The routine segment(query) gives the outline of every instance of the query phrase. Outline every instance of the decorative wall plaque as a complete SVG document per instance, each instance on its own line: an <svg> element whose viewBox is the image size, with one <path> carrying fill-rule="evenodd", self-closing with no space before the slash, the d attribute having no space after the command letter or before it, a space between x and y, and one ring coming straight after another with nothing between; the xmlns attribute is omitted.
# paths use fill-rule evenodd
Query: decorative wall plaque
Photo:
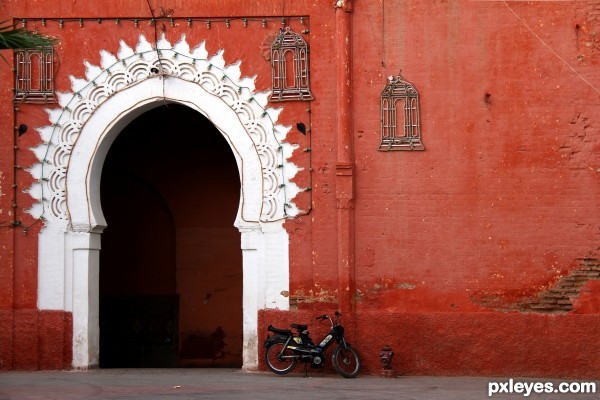
<svg viewBox="0 0 600 400"><path fill-rule="evenodd" d="M309 54L308 47L304 39L299 34L292 32L288 26L284 29L281 29L271 46L272 91L269 101L308 100L313 100L309 85Z"/></svg>
<svg viewBox="0 0 600 400"><path fill-rule="evenodd" d="M15 50L15 65L16 69L15 88L15 96L13 100L28 103L55 103L54 90L54 72L53 57L54 55L52 46L44 48L28 49Z"/></svg>
<svg viewBox="0 0 600 400"><path fill-rule="evenodd" d="M421 140L419 102L419 94L413 85L407 81L403 80L401 76L390 76L386 85L381 95L381 142L379 148L380 151L402 151L425 150Z"/></svg>

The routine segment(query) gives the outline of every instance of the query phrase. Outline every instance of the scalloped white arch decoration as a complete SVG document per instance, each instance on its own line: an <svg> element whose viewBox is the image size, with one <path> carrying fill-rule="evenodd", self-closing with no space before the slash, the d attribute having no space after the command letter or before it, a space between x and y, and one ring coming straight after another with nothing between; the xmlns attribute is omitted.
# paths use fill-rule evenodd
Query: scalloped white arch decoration
<svg viewBox="0 0 600 400"><path fill-rule="evenodd" d="M289 285L288 237L281 221L299 212L291 201L299 190L290 180L298 169L288 161L295 147L283 141L289 129L276 123L280 110L266 107L268 93L255 91L253 78L240 78L239 62L226 66L222 51L209 58L203 43L191 51L184 36L173 46L162 37L155 48L141 35L135 51L122 41L117 56L102 50L100 67L87 63L86 78L71 78L72 92L59 94L60 109L48 110L51 125L38 129L44 143L33 149L40 162L28 170L38 180L28 191L37 202L29 211L34 217L43 218L46 224L39 237L38 305L39 309L59 309L73 312L73 367L87 368L98 364L99 349L98 304L98 286L100 235L106 225L101 208L99 191L102 166L111 144L125 126L142 113L167 102L184 104L204 114L226 138L234 153L240 174L241 190L236 224L242 236L244 288L244 368L253 370L258 364L257 311L262 308L288 308L287 292Z"/></svg>
<svg viewBox="0 0 600 400"><path fill-rule="evenodd" d="M86 62L86 79L71 78L73 92L58 94L61 109L48 110L51 125L39 129L44 142L34 150L40 162L29 170L38 181L28 191L39 202L29 211L32 215L49 220L72 222L66 188L66 176L73 149L89 119L101 106L118 93L136 86L145 81L175 78L194 85L235 112L235 116L243 126L260 161L261 169L262 200L260 210L247 210L247 203L243 201L239 217L243 220L259 222L269 222L295 215L298 211L291 201L298 192L297 187L289 181L298 169L286 162L295 147L282 142L290 128L276 124L280 109L267 108L268 92L255 93L253 79L249 78L240 79L239 63L225 66L222 51L209 58L203 43L191 51L184 37L173 46L162 37L156 49L143 37L142 35L135 51L122 41L117 56L102 50L101 66L95 66ZM246 175L242 174L242 185L245 191L258 182L246 182ZM159 98L167 97L159 89L153 96ZM239 144L230 142L235 151L239 151Z"/></svg>

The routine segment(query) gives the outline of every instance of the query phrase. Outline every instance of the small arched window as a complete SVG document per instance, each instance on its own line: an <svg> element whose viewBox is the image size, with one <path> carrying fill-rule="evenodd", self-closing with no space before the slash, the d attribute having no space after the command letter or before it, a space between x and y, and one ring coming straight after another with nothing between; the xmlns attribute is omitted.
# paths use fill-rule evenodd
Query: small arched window
<svg viewBox="0 0 600 400"><path fill-rule="evenodd" d="M271 46L272 92L269 101L308 100L313 100L309 85L309 65L308 46L302 37L292 31L288 28L281 29Z"/></svg>
<svg viewBox="0 0 600 400"><path fill-rule="evenodd" d="M403 80L401 76L394 77L390 76L386 85L381 95L381 142L379 148L380 151L410 150L425 150L421 139L420 124L419 95L417 91L411 83Z"/></svg>
<svg viewBox="0 0 600 400"><path fill-rule="evenodd" d="M54 88L54 55L52 47L40 48L15 50L15 62L16 66L15 83L15 96L14 101L29 103L55 103Z"/></svg>

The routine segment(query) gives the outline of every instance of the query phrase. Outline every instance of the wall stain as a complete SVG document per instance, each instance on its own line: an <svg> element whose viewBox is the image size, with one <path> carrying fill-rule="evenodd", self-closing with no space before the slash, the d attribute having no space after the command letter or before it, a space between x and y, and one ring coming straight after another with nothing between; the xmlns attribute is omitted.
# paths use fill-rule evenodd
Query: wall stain
<svg viewBox="0 0 600 400"><path fill-rule="evenodd" d="M417 288L417 284L413 282L401 281L399 282L389 278L383 278L378 282L368 285L363 285L362 288L357 288L355 294L356 303L363 303L375 301L382 298L386 293L394 293L406 290L413 290Z"/></svg>
<svg viewBox="0 0 600 400"><path fill-rule="evenodd" d="M302 290L302 289L294 291L290 296L290 306L296 307L300 304L328 303L337 303L338 301L337 291L329 291L321 288L317 291L311 289L307 291Z"/></svg>

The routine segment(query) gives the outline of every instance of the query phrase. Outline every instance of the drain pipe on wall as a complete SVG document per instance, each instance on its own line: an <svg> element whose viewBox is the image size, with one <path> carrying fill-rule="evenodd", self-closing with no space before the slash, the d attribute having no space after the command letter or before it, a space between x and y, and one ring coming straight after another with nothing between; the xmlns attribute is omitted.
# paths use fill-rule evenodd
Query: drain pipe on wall
<svg viewBox="0 0 600 400"><path fill-rule="evenodd" d="M337 212L337 236L338 304L342 313L355 311L356 286L355 281L355 238L354 221L355 217L354 206L354 157L352 123L352 79L351 72L352 50L352 15L351 0L337 0L335 4L336 38L336 47L337 133L336 188Z"/></svg>

